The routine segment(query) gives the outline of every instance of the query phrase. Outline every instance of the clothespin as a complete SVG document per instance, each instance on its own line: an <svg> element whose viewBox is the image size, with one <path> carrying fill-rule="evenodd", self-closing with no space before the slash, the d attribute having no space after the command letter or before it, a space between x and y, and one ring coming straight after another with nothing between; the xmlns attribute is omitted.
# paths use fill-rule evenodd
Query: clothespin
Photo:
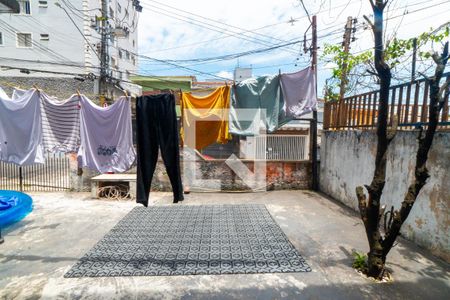
<svg viewBox="0 0 450 300"><path fill-rule="evenodd" d="M77 91L76 91L79 98L81 98L81 96L79 90L77 88Z"/></svg>
<svg viewBox="0 0 450 300"><path fill-rule="evenodd" d="M125 95L128 101L128 94L126 90L125 89L123 90Z"/></svg>
<svg viewBox="0 0 450 300"><path fill-rule="evenodd" d="M33 88L37 89L35 90L39 92L40 92L40 89L36 86L38 85L33 84Z"/></svg>

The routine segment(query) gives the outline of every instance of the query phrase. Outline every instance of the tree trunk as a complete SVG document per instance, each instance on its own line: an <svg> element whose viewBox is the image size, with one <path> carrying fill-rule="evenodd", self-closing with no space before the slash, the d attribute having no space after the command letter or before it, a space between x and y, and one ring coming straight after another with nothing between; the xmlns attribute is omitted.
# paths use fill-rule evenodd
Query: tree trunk
<svg viewBox="0 0 450 300"><path fill-rule="evenodd" d="M374 3L370 0L374 14L374 24L371 24L374 34L375 41L374 58L375 67L380 81L380 92L377 121L377 146L374 175L370 186L366 186L369 196L367 202L362 187L357 187L357 194L359 202L360 212L365 226L367 238L369 243L368 262L368 276L379 278L382 276L386 257L383 254L382 239L379 226L379 222L384 212L380 212L380 201L385 183L386 173L386 153L390 142L393 138L393 135L388 138L387 128L387 124L389 97L389 91L391 80L391 72L390 67L384 62L383 29L383 11L386 5L387 1L378 0Z"/></svg>
<svg viewBox="0 0 450 300"><path fill-rule="evenodd" d="M391 70L384 60L383 53L383 11L387 3L382 0L369 0L373 8L375 23L371 24L375 39L375 66L380 82L380 96L377 121L377 147L374 176L370 185L366 187L368 194L367 200L363 187L357 187L356 191L361 218L364 224L369 245L367 275L379 279L383 276L386 258L400 232L401 226L407 218L419 193L429 176L426 166L429 151L432 145L434 135L438 125L439 115L445 100L444 92L449 93L447 81L441 88L439 85L448 60L449 45L447 41L442 55L433 54L433 58L437 66L434 77L430 81L430 92L429 123L424 138L421 131L418 139L419 145L416 157L415 176L414 182L410 185L402 203L400 211L391 211L392 222L389 223L383 239L380 230L380 220L384 214L384 207L380 209L380 201L386 178L386 153L389 145L395 135L397 119L393 122L392 130L388 133L387 124L390 85L391 79Z"/></svg>

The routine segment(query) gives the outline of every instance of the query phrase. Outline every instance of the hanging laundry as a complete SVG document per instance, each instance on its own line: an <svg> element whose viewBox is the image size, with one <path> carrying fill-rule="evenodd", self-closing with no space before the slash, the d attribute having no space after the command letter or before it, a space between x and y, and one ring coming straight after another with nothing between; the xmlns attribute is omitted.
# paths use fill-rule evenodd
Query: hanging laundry
<svg viewBox="0 0 450 300"><path fill-rule="evenodd" d="M240 82L232 88L232 92L230 114L230 133L239 135L250 136L260 134L261 129L271 132L275 131L281 126L283 122L279 122L280 113L284 103L279 84L279 75L273 76L264 76L256 78L251 78Z"/></svg>
<svg viewBox="0 0 450 300"><path fill-rule="evenodd" d="M82 166L104 173L109 172L123 172L129 169L135 160L136 153L133 146L132 137L131 110L130 102L129 98L123 97L108 107L100 107L84 96L81 96L80 125L81 145L77 155L82 157Z"/></svg>
<svg viewBox="0 0 450 300"><path fill-rule="evenodd" d="M175 106L175 99L173 94L160 94L156 95L138 97L136 105L136 125L137 147L137 203L140 203L147 207L149 198L151 183L158 159L158 148L159 148L172 186L173 194L175 203L184 199L181 177L179 146L179 134Z"/></svg>
<svg viewBox="0 0 450 300"><path fill-rule="evenodd" d="M41 114L39 96L39 92L33 89L26 92L14 101L7 99L0 98L0 160L5 162L14 163L21 166L28 165L35 163L44 163L44 159L42 143L42 137Z"/></svg>
<svg viewBox="0 0 450 300"><path fill-rule="evenodd" d="M45 151L54 152L76 152L80 144L80 96L75 95L64 101L58 101L44 93L41 93L42 131L43 129L43 145Z"/></svg>
<svg viewBox="0 0 450 300"><path fill-rule="evenodd" d="M3 88L0 87L0 99L8 100L12 100L10 98L3 89Z"/></svg>
<svg viewBox="0 0 450 300"><path fill-rule="evenodd" d="M215 142L223 144L227 143L232 138L229 132L228 117L228 112L230 104L230 86L224 86L218 88L209 95L202 97L198 97L194 96L190 93L182 93L183 125L181 131L181 135L185 145L199 150ZM195 135L195 146L193 141Z"/></svg>
<svg viewBox="0 0 450 300"><path fill-rule="evenodd" d="M314 70L310 67L295 73L285 74L281 74L281 86L285 102L282 110L285 117L291 117L295 118L311 112L317 108L316 80Z"/></svg>
<svg viewBox="0 0 450 300"><path fill-rule="evenodd" d="M13 99L11 100L15 100L23 96L23 95L26 91L27 90L23 90L18 88L14 88L13 93L11 98Z"/></svg>

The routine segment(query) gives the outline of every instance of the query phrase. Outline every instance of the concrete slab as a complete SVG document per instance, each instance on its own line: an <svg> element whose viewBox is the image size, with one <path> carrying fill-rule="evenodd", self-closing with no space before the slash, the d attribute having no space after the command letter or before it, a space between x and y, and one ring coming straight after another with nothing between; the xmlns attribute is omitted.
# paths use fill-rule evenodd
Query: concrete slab
<svg viewBox="0 0 450 300"><path fill-rule="evenodd" d="M224 193L220 194L204 193L190 193L181 205L236 203L264 203L295 246L313 269L311 273L257 274L202 276L94 278L68 279L63 278L64 273L126 214L137 204L130 202L91 200L89 193L40 193L32 194L35 204L34 212L21 222L5 229L5 243L0 245L0 299L219 299L419 299L450 299L450 266L407 241L401 240L389 256L388 267L393 270L394 282L386 284L375 283L359 275L351 267L351 249L367 252L364 229L356 215L344 207L318 194L307 191L277 191L262 193ZM169 193L151 193L152 205L171 204L173 196Z"/></svg>

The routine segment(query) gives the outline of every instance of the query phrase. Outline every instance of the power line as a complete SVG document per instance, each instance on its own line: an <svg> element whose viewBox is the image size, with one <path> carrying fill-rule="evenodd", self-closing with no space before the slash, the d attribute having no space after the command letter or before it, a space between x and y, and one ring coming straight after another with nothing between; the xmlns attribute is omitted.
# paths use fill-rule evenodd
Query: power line
<svg viewBox="0 0 450 300"><path fill-rule="evenodd" d="M38 42L31 39L31 44L40 50L50 58L55 59L55 56L57 59L64 60L71 60L52 50ZM15 35L20 32L18 29L12 26L6 22L0 19L0 27L7 31L9 33L13 35Z"/></svg>
<svg viewBox="0 0 450 300"><path fill-rule="evenodd" d="M238 32L229 30L225 28L214 25L195 19L163 9L164 8L155 7L157 10L144 6L146 9L168 17L183 21L202 28L221 33L228 33L236 38L255 43L267 46L271 46L275 43L259 38L252 37L243 33ZM284 49L290 52L297 53L297 51L290 49ZM164 11L167 12L169 13L164 13Z"/></svg>
<svg viewBox="0 0 450 300"><path fill-rule="evenodd" d="M93 47L90 42L77 25L73 19L69 14L66 9L59 4L60 3L54 3L58 6L62 9L63 9L66 14L73 24L77 30L82 36L86 42L88 46L92 49L93 53L97 56L99 60L101 59L100 57Z"/></svg>
<svg viewBox="0 0 450 300"><path fill-rule="evenodd" d="M148 0L151 2L156 3L159 5L173 9L177 11L180 11L189 15L192 15L202 19L208 20L207 21L222 25L222 26L234 28L245 32L250 32L254 34L262 37L267 38L270 40L274 39L279 41L282 42L287 42L283 40L275 37L260 33L253 30L247 30L243 28L232 25L219 21L215 20L211 18L202 16L198 14L191 12L175 7L156 1L152 0Z"/></svg>

